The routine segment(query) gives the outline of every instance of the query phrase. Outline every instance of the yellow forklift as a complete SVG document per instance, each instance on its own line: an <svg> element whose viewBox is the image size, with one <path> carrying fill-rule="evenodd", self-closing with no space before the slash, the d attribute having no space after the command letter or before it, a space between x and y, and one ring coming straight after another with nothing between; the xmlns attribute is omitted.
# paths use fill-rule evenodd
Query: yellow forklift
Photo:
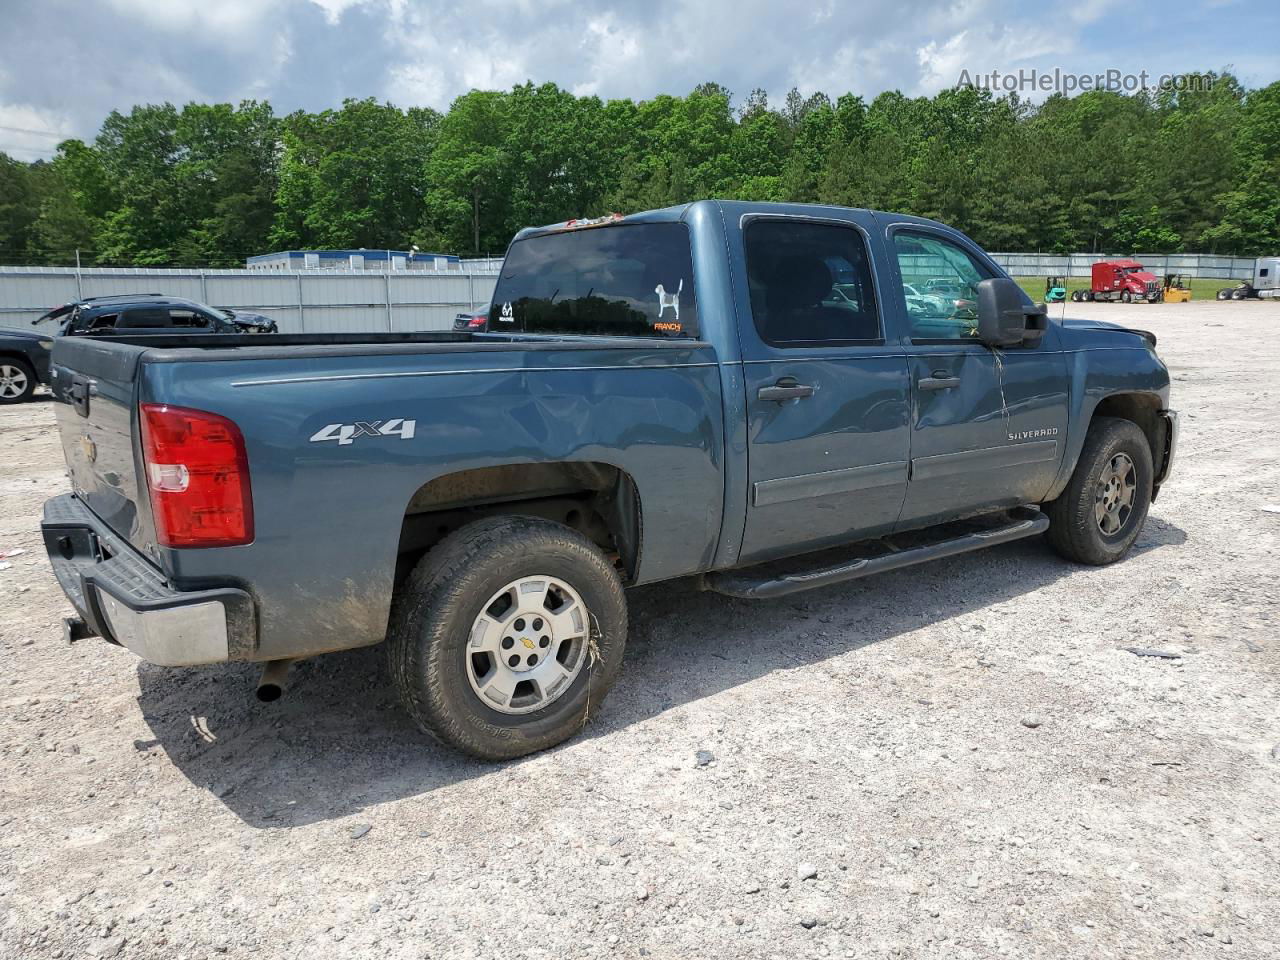
<svg viewBox="0 0 1280 960"><path fill-rule="evenodd" d="M1169 303L1187 302L1192 299L1188 276L1183 274L1166 274L1164 278L1162 302Z"/></svg>

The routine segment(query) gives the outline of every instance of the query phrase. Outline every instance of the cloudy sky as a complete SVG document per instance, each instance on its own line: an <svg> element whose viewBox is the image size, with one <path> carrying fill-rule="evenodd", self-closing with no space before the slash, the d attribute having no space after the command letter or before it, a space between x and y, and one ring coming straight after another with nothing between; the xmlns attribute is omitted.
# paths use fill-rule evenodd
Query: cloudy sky
<svg viewBox="0 0 1280 960"><path fill-rule="evenodd" d="M1013 0L819 0L800 4L777 0L468 0L0 0L0 148L25 161L48 155L61 137L92 138L106 112L138 103L269 99L279 113L338 105L344 97L371 97L441 109L470 88L505 88L528 79L555 82L578 93L644 99L659 93L684 93L703 80L720 81L740 99L757 86L779 99L790 89L873 95L888 88L923 95L954 84L961 76L1035 69L1094 74L1109 70L1161 74L1231 66L1250 87L1280 80L1280 6L1240 0L1177 0L1159 4L1082 0L1069 5Z"/></svg>

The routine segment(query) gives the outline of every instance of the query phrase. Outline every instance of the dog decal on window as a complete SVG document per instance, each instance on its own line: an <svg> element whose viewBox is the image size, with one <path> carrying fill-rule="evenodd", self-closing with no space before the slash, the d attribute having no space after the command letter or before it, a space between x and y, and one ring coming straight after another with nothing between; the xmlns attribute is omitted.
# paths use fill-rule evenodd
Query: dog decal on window
<svg viewBox="0 0 1280 960"><path fill-rule="evenodd" d="M674 313L675 319L679 321L679 299L683 284L683 280L681 277L677 290L673 293L667 293L663 285L660 282L655 289L655 293L659 296L659 311L658 318L661 319L668 307L672 308Z"/></svg>

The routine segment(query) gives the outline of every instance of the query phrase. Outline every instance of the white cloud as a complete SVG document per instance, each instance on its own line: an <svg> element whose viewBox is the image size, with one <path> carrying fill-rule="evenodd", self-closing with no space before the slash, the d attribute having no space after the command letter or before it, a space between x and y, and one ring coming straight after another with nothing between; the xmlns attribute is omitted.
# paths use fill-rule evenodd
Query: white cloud
<svg viewBox="0 0 1280 960"><path fill-rule="evenodd" d="M525 81L553 82L578 94L647 99L661 93L684 94L702 81L720 81L741 99L761 86L775 103L794 85L806 94L854 92L868 98L890 88L925 95L956 82L963 69L974 75L1024 66L1090 73L1116 65L1155 73L1238 65L1255 86L1276 79L1280 66L1269 47L1271 31L1236 29L1230 21L1255 15L1246 4L1207 9L1191 0L1174 0L1163 14L1187 33L1185 44L1138 50L1125 46L1125 35L1099 27L1119 6L1116 0L1082 0L1066 9L1046 3L1039 10L1028 0L871 0L822 0L803 8L768 0L473 0L244 0L43 0L7 14L0 36L0 104L47 118L81 137L92 137L107 112L140 103L269 99L280 113L337 106L344 98L370 96L441 109L470 88L506 88ZM47 52L56 41L59 67L50 70ZM18 146L30 152L35 140L23 140Z"/></svg>
<svg viewBox="0 0 1280 960"><path fill-rule="evenodd" d="M309 0L324 11L325 19L330 25L337 25L341 20L342 16L348 9L368 2L368 0Z"/></svg>
<svg viewBox="0 0 1280 960"><path fill-rule="evenodd" d="M26 104L0 103L0 149L19 160L31 161L52 156L59 141L75 136L75 126L70 117L52 110L38 108Z"/></svg>
<svg viewBox="0 0 1280 960"><path fill-rule="evenodd" d="M177 33L189 33L193 31L210 32L226 36L240 36L272 17L272 5L258 0L213 0L209 2L183 2L179 0L107 0L108 6L122 16L138 20L151 26ZM331 3L342 0L326 0Z"/></svg>

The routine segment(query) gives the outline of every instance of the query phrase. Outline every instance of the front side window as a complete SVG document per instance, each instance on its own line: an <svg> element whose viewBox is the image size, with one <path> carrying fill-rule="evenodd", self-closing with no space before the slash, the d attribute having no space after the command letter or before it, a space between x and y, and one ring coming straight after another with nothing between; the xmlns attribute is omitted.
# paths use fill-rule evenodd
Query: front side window
<svg viewBox="0 0 1280 960"><path fill-rule="evenodd" d="M489 332L545 333L682 338L697 338L699 327L688 232L682 223L623 224L543 234L518 240L509 248L490 308Z"/></svg>
<svg viewBox="0 0 1280 960"><path fill-rule="evenodd" d="M960 246L946 239L930 234L900 231L893 236L902 282L902 291L913 339L971 339L977 336L977 284L988 276L988 271Z"/></svg>
<svg viewBox="0 0 1280 960"><path fill-rule="evenodd" d="M214 324L213 318L201 312L189 309L175 309L169 311L170 324L175 327L186 327L207 328Z"/></svg>
<svg viewBox="0 0 1280 960"><path fill-rule="evenodd" d="M745 235L747 277L753 320L764 342L783 347L877 341L882 337L865 242L854 227L798 220L764 219L749 223Z"/></svg>
<svg viewBox="0 0 1280 960"><path fill-rule="evenodd" d="M170 326L169 310L162 308L135 308L124 312L117 324L117 328L161 328Z"/></svg>

